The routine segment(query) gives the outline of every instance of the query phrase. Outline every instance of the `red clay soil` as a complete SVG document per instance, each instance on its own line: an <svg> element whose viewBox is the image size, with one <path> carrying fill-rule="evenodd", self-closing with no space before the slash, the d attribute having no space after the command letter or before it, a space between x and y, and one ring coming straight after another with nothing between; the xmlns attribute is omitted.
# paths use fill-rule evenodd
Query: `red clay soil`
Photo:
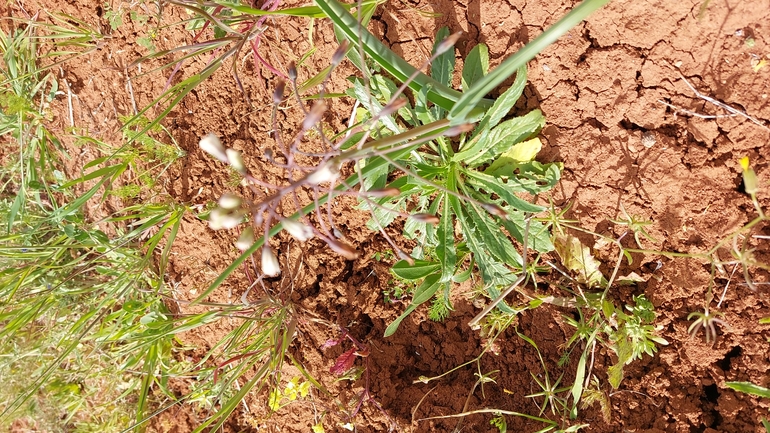
<svg viewBox="0 0 770 433"><path fill-rule="evenodd" d="M702 253L756 216L749 198L741 192L739 158L748 154L761 180L760 202L768 209L770 137L770 66L759 67L770 55L770 1L712 0L658 1L616 0L568 33L529 64L529 84L516 110L520 114L539 107L547 118L539 160L564 162L563 179L552 196L557 206L573 205L568 215L587 230L618 237L625 228L611 222L626 212L654 222L647 228L657 243L641 238L646 249ZM388 266L371 257L390 248L381 236L365 229L366 217L351 200L335 203L335 221L362 255L357 261L343 260L318 240L301 245L282 233L272 243L282 262L302 260L303 267L272 282L276 287L293 284L292 300L307 314L340 325L369 347L370 393L402 431L452 432L459 419L419 420L487 407L538 415L537 401L523 396L539 391L530 373L543 377L537 353L510 328L499 342L499 355L486 354L480 364L480 373L494 372L496 382L475 388L477 365L466 366L431 384L414 383L421 376L437 376L479 355L483 347L479 335L466 324L479 311L465 295L454 299L455 309L444 323L431 322L422 308L407 318L392 338L382 338L385 329L406 305L385 303L382 295L388 284ZM770 328L757 322L770 314L767 284L752 292L737 275L726 291L721 309L729 326L720 326L716 343L688 336L688 313L701 310L710 278L710 265L698 260L639 255L622 272L638 272L646 282L613 290L610 295L618 306L643 293L654 303L667 347L628 366L621 387L610 395L611 417L606 421L597 407L581 409L578 421L590 432L759 432L770 403L727 389L725 381L747 381L770 386ZM227 170L198 149L199 138L212 131L228 146L241 150L253 172L277 182L283 172L266 161L265 150L279 151L271 135L269 100L276 78L269 70L256 71L250 58L239 68L246 99L225 67L191 93L163 122L186 154L162 180L163 190L180 203L202 207L233 187ZM440 26L464 32L455 52L459 63L476 43L488 43L492 68L561 17L577 2L540 0L390 0L378 8L371 29L414 65L422 62ZM73 114L77 126L110 143L120 143L118 116L134 112L123 67L148 52L135 43L148 29L124 16L124 23L93 53L63 65L56 75L67 80L75 99ZM211 231L205 223L189 215L180 229L168 274L182 299L192 299L237 257L233 233ZM522 314L517 329L538 343L552 379L564 373L563 385L573 382L577 356L562 368L556 365L573 330L561 319L572 310L545 306ZM365 382L336 382L328 370L347 347L320 348L334 334L327 328L305 323L291 349L295 357L342 401L353 399ZM245 400L251 411L232 415L232 431L308 432L314 423L315 408L308 402L296 403L265 419L266 395L251 395ZM278 18L268 22L263 55L280 69L310 48L307 20ZM312 42L319 50L299 69L301 81L325 67L336 45L330 23L316 19ZM101 2L73 1L41 2L48 10L68 13L110 32ZM169 75L166 71L132 79L133 100L141 108L160 94ZM162 413L152 431L187 432L202 421L192 410ZM364 404L354 423L359 432L388 431L389 421L373 404ZM186 344L208 349L233 325L222 323L180 336ZM685 79L701 92L752 116L759 124L741 117L701 118L684 113L725 114L693 93ZM350 113L351 101L331 100L326 120L330 129L341 130ZM239 302L246 278L238 274L209 299L218 302ZM158 50L190 43L192 37L177 26L157 36ZM488 413L463 419L462 431L497 431ZM592 369L604 384L615 355L599 349ZM509 415L508 432L536 431L542 424ZM332 91L341 91L355 70L345 61L330 84ZM63 97L53 126L67 143L68 110ZM289 134L300 123L299 113L286 112L279 124ZM755 245L757 259L770 263L769 241L759 239ZM200 70L206 58L186 62L178 79ZM70 177L95 155L73 155ZM615 253L599 249L594 253L609 268L615 264ZM715 293L718 299L729 278L717 273ZM327 431L343 431L333 416L325 424ZM767 283L767 273L751 269L753 279ZM178 20L184 16L169 6L165 13ZM752 233L770 235L768 226L758 228ZM680 113L659 101L681 107Z"/></svg>

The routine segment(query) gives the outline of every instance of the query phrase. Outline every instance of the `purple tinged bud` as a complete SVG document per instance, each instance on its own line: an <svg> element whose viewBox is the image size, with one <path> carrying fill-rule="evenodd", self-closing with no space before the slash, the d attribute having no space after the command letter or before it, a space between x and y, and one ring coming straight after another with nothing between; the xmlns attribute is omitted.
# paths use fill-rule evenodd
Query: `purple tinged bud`
<svg viewBox="0 0 770 433"><path fill-rule="evenodd" d="M273 101L275 105L279 105L282 102L285 89L285 82L282 80L278 80L273 95Z"/></svg>
<svg viewBox="0 0 770 433"><path fill-rule="evenodd" d="M487 212L493 215L497 216L501 218L506 219L508 218L508 214L504 209L497 205L489 203L485 203L481 205Z"/></svg>
<svg viewBox="0 0 770 433"><path fill-rule="evenodd" d="M413 258L402 251L399 250L398 253L398 257L402 260L406 261L410 266L413 266L414 264L415 263Z"/></svg>
<svg viewBox="0 0 770 433"><path fill-rule="evenodd" d="M367 196L378 198L379 197L394 197L400 195L401 191L398 188L390 187L388 188L380 189L376 189L362 192Z"/></svg>
<svg viewBox="0 0 770 433"><path fill-rule="evenodd" d="M293 81L296 81L298 76L295 62L291 61L288 66L288 74L289 78Z"/></svg>
<svg viewBox="0 0 770 433"><path fill-rule="evenodd" d="M332 57L332 64L336 66L337 65L341 62L345 55L347 51L348 47L349 44L347 40L343 40L343 41L335 52Z"/></svg>
<svg viewBox="0 0 770 433"><path fill-rule="evenodd" d="M452 137L458 135L462 133L466 133L472 131L476 124L461 124L459 125L453 126L445 130L443 134L445 136Z"/></svg>
<svg viewBox="0 0 770 433"><path fill-rule="evenodd" d="M396 112L407 104L407 98L400 98L385 106L380 113L380 117L385 117L390 115Z"/></svg>

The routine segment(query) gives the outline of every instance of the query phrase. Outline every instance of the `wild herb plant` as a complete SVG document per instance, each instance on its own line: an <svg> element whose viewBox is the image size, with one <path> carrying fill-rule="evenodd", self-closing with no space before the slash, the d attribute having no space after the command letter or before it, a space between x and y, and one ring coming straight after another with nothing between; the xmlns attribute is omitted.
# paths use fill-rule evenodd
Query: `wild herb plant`
<svg viewBox="0 0 770 433"><path fill-rule="evenodd" d="M0 204L4 233L0 238L0 285L0 350L4 355L0 367L9 384L0 395L2 401L1 426L25 414L42 429L61 430L76 424L86 428L118 429L144 416L151 387L172 395L161 378L174 373L176 366L169 362L174 333L166 327L156 325L169 314L157 292L164 287L163 278L152 272L156 248L161 249L159 268L162 273L185 207L156 201L130 206L99 221L87 221L84 214L85 203L105 200L114 180L128 168L128 162L105 156L83 167L86 173L69 180L60 161L61 142L45 127L51 101L59 92L58 82L48 69L69 58L87 53L98 45L100 37L79 20L51 14L54 24L28 19L11 34L0 33L3 63L0 85L0 132L16 148L2 166L3 187ZM129 406L130 393L140 397Z"/></svg>
<svg viewBox="0 0 770 433"><path fill-rule="evenodd" d="M317 101L306 109L300 93L306 87L297 82L297 69L292 63L287 69L288 81L278 81L273 100L274 123L278 109L294 100L306 118L292 137L275 127L275 139L281 154L265 153L267 160L285 171L283 184L269 184L252 172L239 152L226 146L214 133L202 138L199 147L243 176L246 194L225 193L208 216L212 229L240 228L241 234L236 244L243 252L193 303L200 303L254 254L261 251L261 272L256 281L280 276L282 266L268 241L283 229L301 243L317 237L345 259L356 259L359 254L336 228L330 206L338 195L358 196L362 208L373 213L371 228L379 229L402 261L393 268L398 277L417 283L411 303L406 312L385 332L392 335L401 320L423 302L432 299L440 287L444 288L431 311L434 318L443 318L449 311L451 284L469 278L476 262L493 297L526 269L525 261L510 239L521 241L524 250L549 251L552 247L545 225L528 217L544 209L520 197L516 193L535 195L552 187L559 178L560 165L534 162L541 143L533 137L545 123L539 110L509 121L502 121L519 98L526 82L525 62L604 2L589 0L493 72L486 71L483 47L477 48L464 73L464 94L448 88L454 71L452 46L457 37L443 30L426 65L431 64L433 77L428 77L383 46L337 1L318 1L319 7L334 23L342 42L330 65L313 83L319 88ZM365 72L365 80L354 80L350 92L364 109L352 127L330 137L323 121L325 80L345 55ZM407 234L419 239L426 247L408 255L383 230L397 217L406 218ZM515 84L495 102L484 99L484 95L515 73ZM395 83L383 75L372 75L367 68L368 60L373 60L400 83ZM323 150L302 148L309 137L319 141ZM407 209L405 203L413 198L418 206ZM409 87L414 106L403 96ZM248 290L241 299L248 305L250 298ZM348 351L344 362L356 359ZM500 237L500 226L508 233ZM309 203L300 197L309 194ZM459 134L459 142L449 139Z"/></svg>

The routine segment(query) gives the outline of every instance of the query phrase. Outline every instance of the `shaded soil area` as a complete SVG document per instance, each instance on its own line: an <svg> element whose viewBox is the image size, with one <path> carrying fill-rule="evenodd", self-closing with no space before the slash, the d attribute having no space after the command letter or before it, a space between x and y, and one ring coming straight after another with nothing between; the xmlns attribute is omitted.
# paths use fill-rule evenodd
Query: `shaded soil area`
<svg viewBox="0 0 770 433"><path fill-rule="evenodd" d="M564 175L552 198L559 208L572 204L568 216L590 231L619 238L626 228L612 222L626 213L654 222L647 228L655 242L642 238L645 249L703 253L756 216L750 200L741 190L740 157L749 156L761 182L760 202L767 208L770 146L770 65L761 67L770 54L770 0L636 1L613 1L529 63L529 82L516 113L541 108L547 119L539 161L563 161ZM302 319L291 353L342 402L352 402L365 385L364 380L336 383L329 370L349 345L321 349L335 333L310 318L336 324L369 347L368 368L371 395L402 431L453 431L458 418L419 420L487 408L539 415L538 402L524 396L539 391L532 375L542 378L543 370L534 348L515 335L517 330L537 342L551 376L571 385L578 357L559 367L564 344L574 332L561 317L572 310L548 306L525 312L499 341L499 355L487 354L478 362L425 385L419 377L436 377L480 355L483 341L467 322L480 311L473 303L473 284L459 289L450 318L441 323L429 321L423 308L408 317L393 337L383 338L384 329L406 308L406 303L385 304L383 294L389 285L388 262L373 257L391 248L380 236L365 229L367 218L352 198L334 202L334 221L362 256L350 262L331 252L321 240L299 244L283 232L270 242L289 272L269 282L274 289L288 289ZM758 289L753 292L730 266L716 272L714 293L725 315L716 343L688 335L688 313L702 310L712 271L709 264L695 259L673 259L653 254L638 254L621 272L637 272L645 281L631 287L619 287L610 294L617 306L630 302L633 295L644 294L654 303L667 347L628 366L620 390L610 391L611 417L605 420L597 406L581 410L578 420L591 432L759 432L770 403L727 389L725 381L747 381L770 386L770 327L757 321L770 315L769 274L751 268ZM271 164L264 151L281 152L274 139L270 103L275 74L239 57L243 94L225 67L193 91L164 119L164 125L186 154L161 180L162 189L176 201L200 210L237 186L228 171L197 147L201 136L213 131L228 146L242 151L252 172L269 182L280 183L283 170ZM476 43L488 44L492 68L571 9L572 1L525 0L389 1L378 8L370 29L414 65L422 63L440 26L464 32L456 49L458 65ZM164 90L169 70L142 75L126 66L148 52L136 42L149 28L128 18L113 32L99 3L73 0L66 3L42 3L46 8L77 16L108 34L97 51L61 65L56 71L74 97L72 114L75 125L104 142L119 144L121 117L148 104ZM238 256L232 232L210 230L206 223L188 215L177 236L167 277L181 300L191 300ZM336 46L330 23L316 19L310 40L306 19L268 19L261 54L281 71L301 53L317 49L298 69L302 81L324 68ZM265 419L267 394L247 396L246 410L232 415L232 431L309 431L321 409L300 401ZM70 112L66 97L56 101L58 114L51 127L72 150L67 176L75 178L95 155L76 151L74 138L68 135ZM186 432L202 421L194 411L173 409L151 426L155 431ZM387 431L391 422L372 404L364 404L354 422L359 432ZM221 323L180 336L184 344L212 348L232 324ZM332 130L343 130L352 110L351 101L331 98L324 122ZM247 287L242 273L228 281L208 300L236 304ZM158 51L192 43L192 35L177 26L161 32L154 40ZM688 81L697 90L752 116L758 123L740 116L709 118L695 116L726 114L688 88ZM465 431L496 431L489 414L474 414L461 420ZM356 71L346 60L329 82L329 91L341 92ZM303 115L296 109L280 114L277 128L288 135L297 130ZM592 371L603 381L615 355L599 347ZM542 424L517 417L507 417L508 431L536 431ZM175 81L199 71L209 59L204 56L186 61ZM768 239L753 239L757 260L770 262ZM617 254L598 248L595 253L610 271ZM494 372L495 382L476 387L477 374ZM163 12L171 22L186 18L171 6ZM388 232L410 248L396 226ZM751 234L770 235L770 227L757 227ZM92 219L109 211L95 204ZM725 261L730 257L729 245L718 252ZM336 418L326 431L342 431ZM544 277L545 288L557 277Z"/></svg>

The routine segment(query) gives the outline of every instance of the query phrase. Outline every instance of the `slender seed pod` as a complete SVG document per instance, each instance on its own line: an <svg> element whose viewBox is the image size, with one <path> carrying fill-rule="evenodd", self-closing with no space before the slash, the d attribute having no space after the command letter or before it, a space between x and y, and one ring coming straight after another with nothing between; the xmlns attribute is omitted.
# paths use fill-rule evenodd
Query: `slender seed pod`
<svg viewBox="0 0 770 433"><path fill-rule="evenodd" d="M361 255L353 247L347 244L337 240L333 239L327 239L326 241L329 247L335 252L343 257L348 260L353 260L357 259Z"/></svg>
<svg viewBox="0 0 770 433"><path fill-rule="evenodd" d="M438 224L440 221L439 217L435 215L424 213L416 213L418 214L414 214L410 215L414 220L430 224Z"/></svg>

